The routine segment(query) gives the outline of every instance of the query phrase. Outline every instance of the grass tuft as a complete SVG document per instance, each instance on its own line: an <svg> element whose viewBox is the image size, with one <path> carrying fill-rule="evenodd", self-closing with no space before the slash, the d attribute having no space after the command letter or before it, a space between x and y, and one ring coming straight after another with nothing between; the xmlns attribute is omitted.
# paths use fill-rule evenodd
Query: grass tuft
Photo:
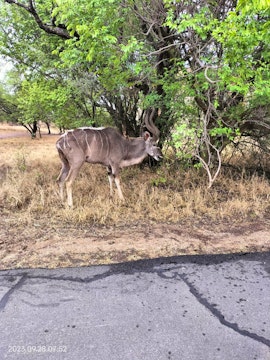
<svg viewBox="0 0 270 360"><path fill-rule="evenodd" d="M45 216L49 219L55 219L64 223L81 224L120 225L147 221L176 223L184 219L205 218L216 220L235 218L240 219L262 217L269 213L269 203L270 189L269 180L264 176L249 174L242 170L236 169L222 169L220 176L211 189L207 189L207 178L202 169L193 168L185 170L175 166L168 166L165 160L158 169L151 169L147 167L135 166L123 170L121 174L122 189L126 200L122 203L118 198L116 190L113 197L109 198L109 185L105 168L101 166L85 164L73 186L74 209L69 209L60 202L56 181L61 165L55 147L56 137L51 136L37 140L33 140L26 138L0 140L3 156L0 165L0 211L12 214L17 213L18 218L26 223L32 219Z"/></svg>

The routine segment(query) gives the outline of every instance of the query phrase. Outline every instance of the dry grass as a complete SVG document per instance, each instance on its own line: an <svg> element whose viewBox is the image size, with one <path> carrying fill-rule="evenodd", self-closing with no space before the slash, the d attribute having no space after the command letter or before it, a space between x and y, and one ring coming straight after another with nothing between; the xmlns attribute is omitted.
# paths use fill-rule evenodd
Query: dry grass
<svg viewBox="0 0 270 360"><path fill-rule="evenodd" d="M0 140L1 153L0 174L1 187L0 192L0 208L3 213L16 214L25 224L35 218L44 216L66 223L120 225L142 221L163 222L177 223L183 219L194 218L208 218L214 221L233 218L244 219L248 217L262 217L268 214L270 187L268 179L256 176L249 176L243 173L234 173L223 170L218 180L210 190L207 189L207 178L201 169L191 169L184 171L174 166L168 166L165 161L160 168L153 170L146 167L131 167L123 170L121 174L122 186L126 199L124 203L119 201L116 193L112 199L108 198L109 188L105 169L98 165L84 165L74 185L74 198L75 208L71 210L62 205L59 200L58 191L55 181L60 170L60 161L54 146L57 136L48 136L38 140L32 140L28 137L22 138Z"/></svg>
<svg viewBox="0 0 270 360"><path fill-rule="evenodd" d="M158 169L136 166L124 169L121 174L123 192L126 198L125 203L119 200L116 192L112 199L109 198L109 186L105 170L102 166L85 164L80 173L73 187L74 209L69 209L60 202L56 181L61 165L55 146L57 136L45 136L40 139L32 140L27 133L25 137L9 138L0 138L0 269L28 267L49 267L78 266L125 261L162 256L227 252L265 251L270 249L269 195L270 187L268 179L262 176L251 175L242 170L234 171L224 168L217 181L211 189L207 190L208 180L203 170L197 169L182 170L181 166L164 161Z"/></svg>

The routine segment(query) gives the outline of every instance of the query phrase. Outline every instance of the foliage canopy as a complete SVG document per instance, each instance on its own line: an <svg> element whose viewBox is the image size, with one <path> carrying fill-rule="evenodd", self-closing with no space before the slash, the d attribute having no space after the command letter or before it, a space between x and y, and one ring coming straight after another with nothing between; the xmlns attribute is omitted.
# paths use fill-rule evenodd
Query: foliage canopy
<svg viewBox="0 0 270 360"><path fill-rule="evenodd" d="M156 112L155 122L161 131L161 143L170 139L183 157L184 148L189 157L197 157L208 171L210 183L215 178L210 169L217 159L220 165L220 153L229 144L244 136L251 138L267 151L270 125L269 112L270 89L269 84L270 33L269 29L270 1L222 0L183 1L155 0L86 0L79 1L61 0L31 1L1 0L0 53L12 62L19 73L16 86L17 104L22 122L37 119L52 121L64 127L90 123L95 124L108 123L108 113L115 126L129 135L139 135L143 125L143 115L152 107L160 110Z"/></svg>

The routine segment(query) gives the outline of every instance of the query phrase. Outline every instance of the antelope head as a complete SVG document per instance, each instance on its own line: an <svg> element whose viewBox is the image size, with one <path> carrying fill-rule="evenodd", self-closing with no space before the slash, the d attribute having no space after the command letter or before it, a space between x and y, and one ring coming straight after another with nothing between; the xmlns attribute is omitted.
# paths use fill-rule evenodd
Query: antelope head
<svg viewBox="0 0 270 360"><path fill-rule="evenodd" d="M157 161L161 160L162 156L162 154L161 150L157 145L159 141L160 133L159 129L157 127L154 123L154 118L156 114L156 110L154 108L146 110L144 118L144 121L145 127L149 130L144 133L144 137L146 144L146 149L147 153ZM150 134L151 132L152 136Z"/></svg>

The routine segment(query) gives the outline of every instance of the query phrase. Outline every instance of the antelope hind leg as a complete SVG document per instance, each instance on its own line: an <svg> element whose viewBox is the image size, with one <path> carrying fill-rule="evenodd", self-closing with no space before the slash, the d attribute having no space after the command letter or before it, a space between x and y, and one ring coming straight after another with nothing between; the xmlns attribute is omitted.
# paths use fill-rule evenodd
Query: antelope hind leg
<svg viewBox="0 0 270 360"><path fill-rule="evenodd" d="M70 181L66 182L67 200L67 203L70 208L73 208L73 204L72 189L72 183L73 182Z"/></svg>
<svg viewBox="0 0 270 360"><path fill-rule="evenodd" d="M118 192L119 198L122 200L124 200L124 196L123 195L120 184L120 180L118 176L115 176L114 178L115 182Z"/></svg>
<svg viewBox="0 0 270 360"><path fill-rule="evenodd" d="M107 167L108 178L109 182L110 190L110 197L114 196L113 195L113 177L111 167Z"/></svg>
<svg viewBox="0 0 270 360"><path fill-rule="evenodd" d="M56 181L58 183L59 189L59 193L61 201L64 202L64 183L67 176L69 172L69 168L63 166L59 175Z"/></svg>
<svg viewBox="0 0 270 360"><path fill-rule="evenodd" d="M67 200L68 205L71 209L73 206L72 188L72 185L83 163L82 161L81 163L77 164L78 165L74 168L71 167L68 175L65 181L66 182Z"/></svg>

